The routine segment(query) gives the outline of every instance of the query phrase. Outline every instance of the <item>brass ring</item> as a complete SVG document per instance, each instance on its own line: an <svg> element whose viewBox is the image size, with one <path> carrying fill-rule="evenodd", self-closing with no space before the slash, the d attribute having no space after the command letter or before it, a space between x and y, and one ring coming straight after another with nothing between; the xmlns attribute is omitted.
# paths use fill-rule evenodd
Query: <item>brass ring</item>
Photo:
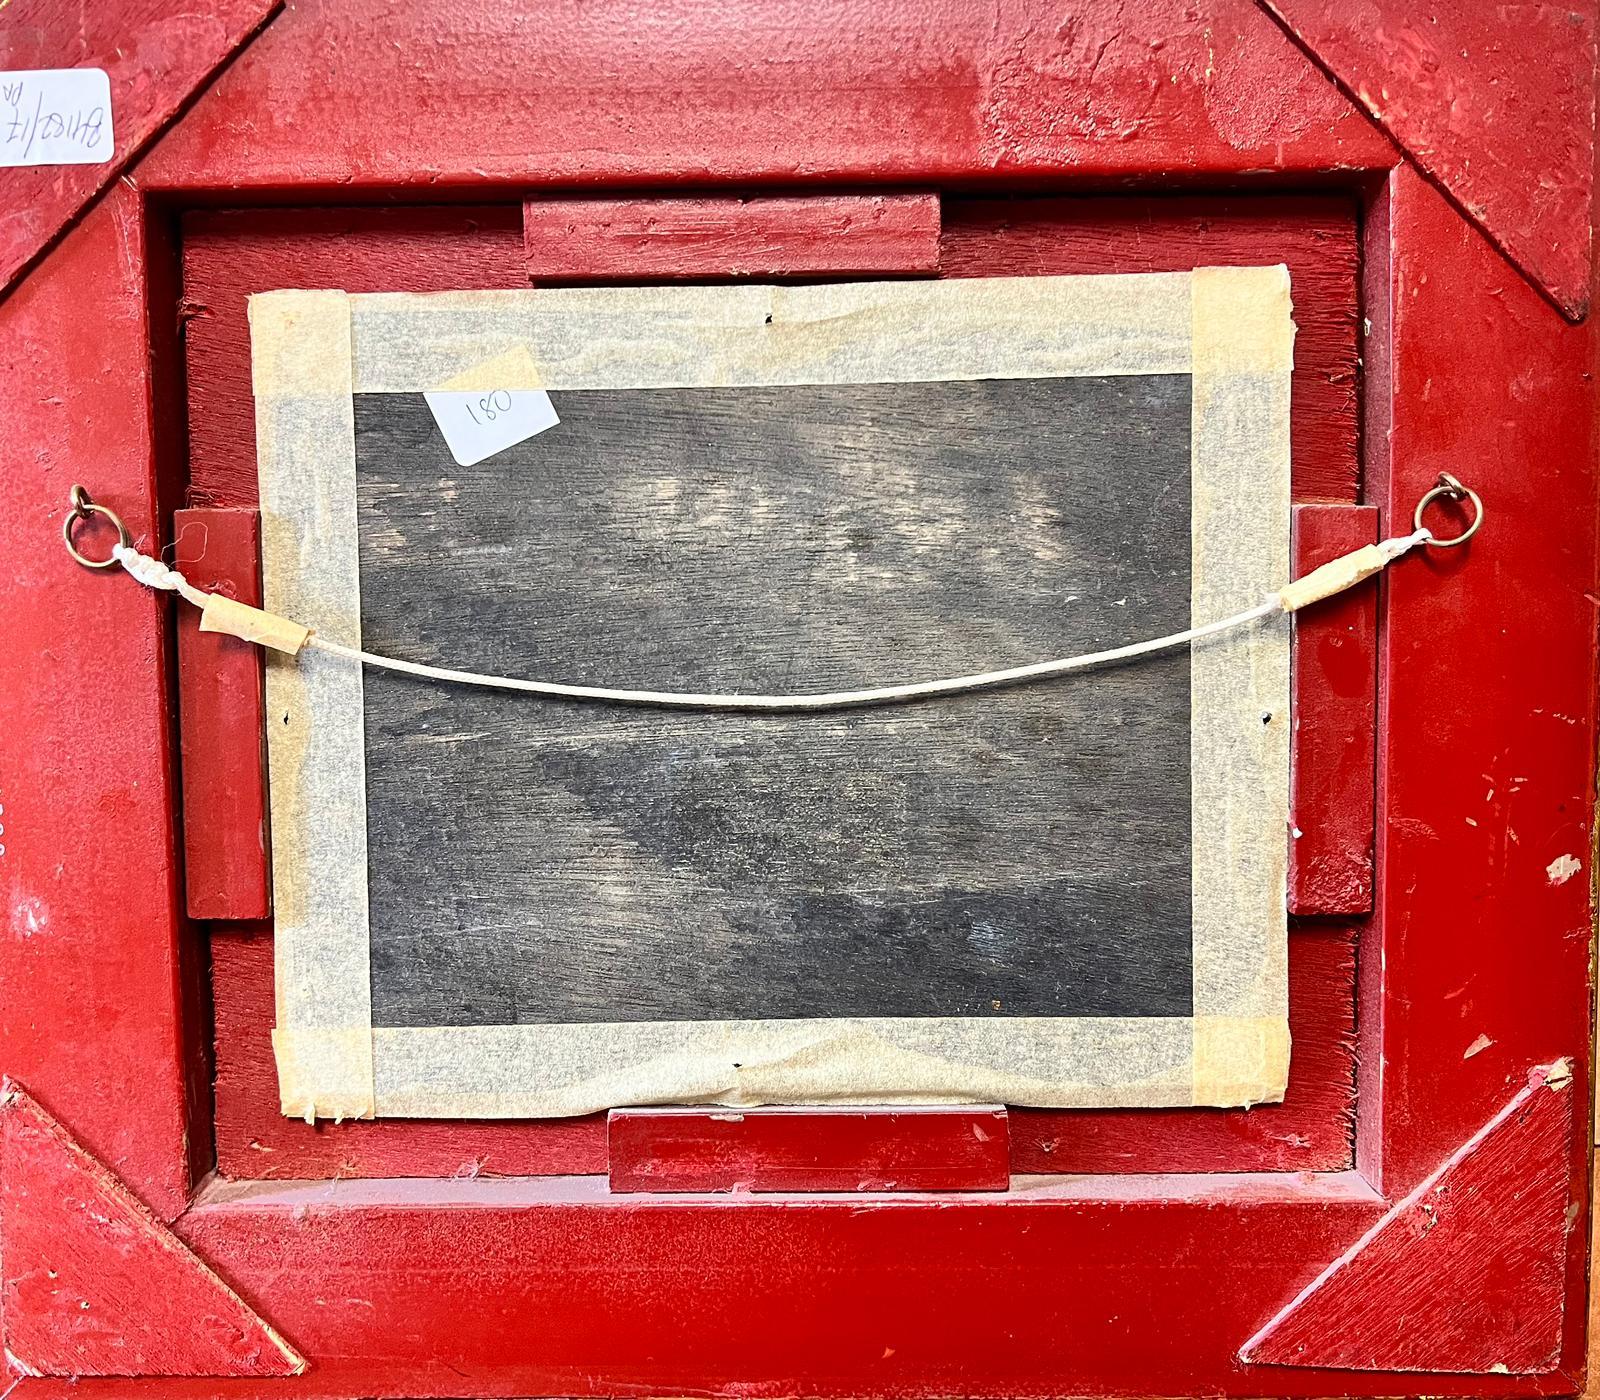
<svg viewBox="0 0 1600 1400"><path fill-rule="evenodd" d="M1441 471L1436 485L1421 497L1414 512L1414 528L1419 531L1427 530L1426 544L1437 547L1455 547L1466 544L1478 531L1483 523L1484 511L1480 496L1449 473ZM1440 538L1424 526L1423 519L1427 507L1441 497L1456 500L1466 499L1473 507L1473 518L1464 531L1456 537Z"/></svg>
<svg viewBox="0 0 1600 1400"><path fill-rule="evenodd" d="M89 559L78 550L74 541L75 526L97 514L109 522L118 532L119 544L125 547L132 547L132 539L122 519L109 508L93 501L84 487L74 483L70 493L72 508L63 523L63 540L68 551L74 560L82 566L97 570L111 567L118 562L114 554L102 560Z"/></svg>

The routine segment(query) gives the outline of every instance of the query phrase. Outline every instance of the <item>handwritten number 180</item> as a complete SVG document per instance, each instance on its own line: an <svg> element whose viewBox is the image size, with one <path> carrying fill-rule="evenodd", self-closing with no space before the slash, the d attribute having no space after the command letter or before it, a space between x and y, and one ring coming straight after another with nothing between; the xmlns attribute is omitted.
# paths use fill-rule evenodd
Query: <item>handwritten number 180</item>
<svg viewBox="0 0 1600 1400"><path fill-rule="evenodd" d="M468 413L475 423L480 424L492 422L501 414L511 410L512 400L510 393L505 390L497 390L477 400L475 404L469 400L465 404Z"/></svg>

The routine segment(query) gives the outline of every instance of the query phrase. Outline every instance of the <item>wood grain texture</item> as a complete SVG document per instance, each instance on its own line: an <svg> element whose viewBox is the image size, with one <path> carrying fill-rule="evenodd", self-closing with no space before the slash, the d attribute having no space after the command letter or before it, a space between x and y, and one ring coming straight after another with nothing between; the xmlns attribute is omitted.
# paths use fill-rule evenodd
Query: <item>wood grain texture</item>
<svg viewBox="0 0 1600 1400"><path fill-rule="evenodd" d="M879 1392L1053 1394L1070 1385L1119 1393L1395 1394L1394 1375L1283 1368L1252 1379L1233 1355L1238 1333L1383 1209L1347 1174L1342 1188L1279 1176L1197 1181L1124 1177L1022 1204L900 1200L880 1208L729 1202L733 1216L645 1203L629 1218L599 1192L550 1208L561 1183L412 1185L457 1194L431 1212L396 1187L311 1186L218 1223L206 1200L181 1227L239 1283L273 1290L273 1312L319 1359L299 1394L577 1393L586 1388L687 1393L763 1388L767 1394ZM1471 462L1495 495L1498 544L1394 594L1386 656L1380 880L1363 1005L1362 1164L1395 1194L1408 1190L1500 1102L1517 1067L1570 1052L1585 1096L1591 920L1586 879L1548 882L1553 858L1587 851L1594 738L1594 335L1560 320L1415 173L1401 169L1370 215L1373 497L1401 515L1436 470ZM1251 181L1268 166L1366 189L1357 167L1384 141L1357 117L1320 118L1311 68L1262 47L1229 6L1174 12L1097 3L1064 27L1008 10L968 80L963 38L895 7L894 44L872 16L828 14L828 62L755 65L744 7L699 5L668 46L646 33L632 67L608 67L607 23L632 24L637 10L595 8L562 38L596 52L572 94L511 51L494 73L479 64L482 37L523 19L494 0L458 6L308 7L283 16L294 32L207 98L185 140L164 142L147 174L205 198L325 199L435 187L521 179L551 145L567 153L540 178L660 183L729 177L706 159L723 135L764 165L820 179L884 156L914 180L937 180L985 112L996 148L1052 162L972 172L1086 178L1128 177L1167 187L1198 172ZM150 892L167 879L171 793L142 676L159 677L160 610L89 601L51 572L60 474L78 459L112 474L132 516L159 518L143 457L152 432L137 308L153 305L139 220L101 226L90 248L29 280L53 282L3 342L29 369L6 380L25 415L18 469L2 473L4 552L51 648L23 651L4 679L33 787L79 798L6 813L8 899L43 898L56 932L6 945L3 1044L73 1101L73 1121L143 1194L186 1178L185 1115L170 1111L171 1067L184 1030L169 957L180 933L165 890L108 912L97 882ZM1430 1375L1428 1394L1569 1394L1582 1383L1582 1216L1567 1242L1562 1369L1539 1376ZM267 1382L160 1382L162 1400L270 1394ZM32 1381L25 1399L139 1394L126 1382ZM523 70L547 106L512 119L479 90L509 91ZM836 75L842 45L862 55L860 84L891 74L857 109ZM1480 769L1523 780L1485 824ZM1225 149L1215 134L1254 123L1264 144ZM1568 1178L1583 1181L1588 1155L1574 1139ZM933 55L929 81L896 79ZM800 44L816 12L790 22ZM1062 119L1091 134L1063 141Z"/></svg>
<svg viewBox="0 0 1600 1400"><path fill-rule="evenodd" d="M1204 265L1253 265L1281 261L1289 266L1297 327L1291 425L1294 491L1297 501L1357 499L1357 382L1360 318L1357 302L1357 207L1353 198L1338 195L1255 198L1121 196L942 200L941 273L952 276L1177 271ZM245 299L250 292L285 287L337 286L352 292L475 289L525 285L517 209L505 207L453 209L236 210L195 212L184 217L184 285L190 420L191 504L255 505L257 498Z"/></svg>
<svg viewBox="0 0 1600 1400"><path fill-rule="evenodd" d="M217 1168L222 1175L242 1179L581 1175L607 1172L606 1124L602 1116L535 1122L384 1121L307 1124L281 1116L271 1046L273 975L270 929L240 925L212 930ZM1337 1171L1348 1167L1352 1156L1355 933L1353 926L1333 924L1293 930L1290 945L1290 1024L1295 1046L1285 1101L1244 1110L1010 1110L1012 1169L1023 1174L1084 1174L1144 1170L1170 1172Z"/></svg>
<svg viewBox="0 0 1600 1400"><path fill-rule="evenodd" d="M1177 269L1201 263L1260 263L1281 256L1291 267L1298 328L1294 388L1294 463L1298 495L1349 498L1355 488L1355 202L1339 196L1269 199L1120 196L945 202L944 256L957 272L1093 272ZM512 210L343 210L209 212L188 216L185 247L193 488L201 499L254 503L254 444L244 300L247 291L297 284L421 290L517 284L523 280ZM1170 1170L1336 1170L1350 1163L1352 933L1341 928L1291 938L1291 1015L1296 1047L1287 1101L1246 1111L1034 1112L1013 1119L1013 1145L1019 1171L1116 1171L1143 1160ZM605 1170L603 1124L598 1120L523 1124L369 1123L307 1126L280 1118L267 1034L271 1021L270 949L260 936L226 937L214 937L219 1164L236 1176L523 1174Z"/></svg>
<svg viewBox="0 0 1600 1400"><path fill-rule="evenodd" d="M942 276L1027 275L1186 270L1198 266L1241 266L1282 263L1289 267L1296 334L1291 394L1292 487L1295 501L1356 501L1361 478L1357 448L1360 315L1357 296L1358 238L1356 201L1345 195L1259 198L1167 195L1156 199L1124 196L1021 199L943 199Z"/></svg>
<svg viewBox="0 0 1600 1400"><path fill-rule="evenodd" d="M179 112L241 45L281 6L281 0L215 0L201 9L172 0L121 0L116 4L86 6L57 0L15 0L0 27L0 71L91 67L104 69L109 77L114 148L109 162L89 165L0 168L0 297ZM34 113L2 107L0 121L28 120Z"/></svg>
<svg viewBox="0 0 1600 1400"><path fill-rule="evenodd" d="M494 0L471 0L448 10L416 0L376 8L313 0L286 10L139 170L147 189L270 192L298 188L347 201L377 192L430 199L499 187L520 197L528 190L971 184L974 180L1227 181L1387 168L1393 145L1250 0L1147 0L1134 14L1116 0L1083 0L1066 23L1052 6L1024 0L994 11L952 0L886 10L875 0L778 1L708 10L696 0L657 0L646 10L561 0L543 8L539 25ZM355 63L363 84L348 92L340 76Z"/></svg>
<svg viewBox="0 0 1600 1400"><path fill-rule="evenodd" d="M247 1288L270 1287L282 1323L317 1363L308 1384L360 1395L685 1395L724 1375L757 1396L965 1395L1002 1397L1059 1395L1065 1375L1081 1393L1192 1395L1227 1376L1259 1394L1283 1393L1248 1384L1229 1319L1268 1313L1310 1257L1328 1257L1382 1214L1382 1205L1353 1177L1129 1177L1019 1182L1011 1192L922 1195L615 1197L602 1180L218 1184L182 1222L185 1238Z"/></svg>
<svg viewBox="0 0 1600 1400"><path fill-rule="evenodd" d="M430 1178L604 1174L607 1168L605 1115L531 1123L498 1121L319 1121L313 1125L282 1116L270 1033L274 1022L273 952L270 926L213 925L210 938L215 1039L216 1168L221 1175L238 1179Z"/></svg>
<svg viewBox="0 0 1600 1400"><path fill-rule="evenodd" d="M1401 0L1262 0L1321 66L1393 136L1407 154L1551 301L1576 321L1586 315L1591 295L1591 208L1595 154L1596 13L1593 4L1526 3L1511 9L1460 3L1418 7Z"/></svg>
<svg viewBox="0 0 1600 1400"><path fill-rule="evenodd" d="M938 268L940 209L938 194L819 194L745 199L727 196L638 199L533 198L522 206L527 275L534 284L748 277L931 274Z"/></svg>
<svg viewBox="0 0 1600 1400"><path fill-rule="evenodd" d="M187 908L191 919L265 919L271 912L270 868L268 862L263 747L264 697L260 649L231 636L200 631L198 609L181 607L176 616ZM259 516L255 511L194 509L176 511L174 564L195 587L260 607Z"/></svg>
<svg viewBox="0 0 1600 1400"><path fill-rule="evenodd" d="M0 1290L4 1300L4 1345L8 1361L23 1374L73 1377L290 1376L303 1369L303 1360L25 1092L8 1081L0 1085Z"/></svg>
<svg viewBox="0 0 1600 1400"><path fill-rule="evenodd" d="M1372 897L1376 747L1378 584L1370 582L1295 614L1291 680L1294 723L1288 887L1289 909L1295 915L1352 915L1370 911ZM1293 548L1296 577L1378 538L1378 511L1371 506L1305 505L1294 511Z"/></svg>
<svg viewBox="0 0 1600 1400"><path fill-rule="evenodd" d="M467 290L524 287L520 209L510 204L491 207L380 209L277 209L190 212L182 218L184 347L188 394L189 505L255 507L258 501L247 301L252 292L284 288L338 288L353 292Z"/></svg>
<svg viewBox="0 0 1600 1400"><path fill-rule="evenodd" d="M1570 1057L1580 1094L1590 1085L1593 906L1591 886L1595 703L1596 443L1594 327L1570 327L1417 172L1399 166L1372 210L1366 306L1373 321L1368 363L1379 371L1367 401L1373 496L1391 519L1404 519L1440 471L1471 465L1472 485L1496 504L1496 524L1465 549L1433 553L1387 579L1386 625L1381 634L1376 911L1361 977L1358 1163L1394 1197L1408 1192L1498 1108L1525 1066ZM1572 1391L1582 1366L1586 1251L1578 1233L1565 1246L1566 1321L1558 1377ZM1568 1150L1569 1180L1587 1183L1591 1156L1585 1142Z"/></svg>
<svg viewBox="0 0 1600 1400"><path fill-rule="evenodd" d="M164 1219L178 1213L189 1196L192 1148L207 1139L204 1110L188 1098L204 1048L198 1024L181 998L198 950L180 932L181 864L178 855L165 602L128 581L73 566L61 548L61 524L75 480L122 514L139 546L156 549L157 408L149 344L152 334L143 269L153 250L139 197L118 185L0 305L0 550L7 562L8 644L0 650L0 689L8 757L0 784L0 888L12 935L0 940L0 1044L5 1072L25 1081L44 1102L68 1105L78 1141ZM91 544L109 549L109 532L98 532Z"/></svg>
<svg viewBox="0 0 1600 1400"><path fill-rule="evenodd" d="M618 1193L763 1192L885 1192L1004 1191L1010 1180L1007 1117L1004 1107L756 1109L626 1108L608 1113L609 1186Z"/></svg>
<svg viewBox="0 0 1600 1400"><path fill-rule="evenodd" d="M403 1026L855 1016L1187 1015L1190 1007L1189 658L1182 652L1055 683L854 713L760 717L639 711L440 686L380 671L365 678L368 885L373 1024ZM976 671L1117 646L1189 626L1189 381L1187 375L554 394L561 424L471 468L453 464L421 395L357 395L355 422L363 645L383 654L490 673L684 690L826 690Z"/></svg>
<svg viewBox="0 0 1600 1400"><path fill-rule="evenodd" d="M1527 1066L1569 1056L1580 1081L1592 1038L1588 999L1566 995L1574 981L1588 986L1593 914L1590 892L1594 774L1595 656L1561 639L1594 636L1596 418L1585 386L1594 345L1521 280L1420 175L1400 167L1380 208L1372 264L1373 356L1385 366L1368 434L1375 495L1390 520L1404 520L1440 471L1471 464L1471 484L1496 505L1493 523L1465 549L1430 551L1389 573L1379 659L1384 716L1379 732L1378 870L1375 929L1384 953L1364 960L1361 1097L1371 1130L1362 1134L1361 1165L1396 1195L1409 1190L1504 1103L1508 1078ZM1574 1171L1586 1170L1586 1155L1574 1152ZM1448 1097L1428 1085L1452 1083Z"/></svg>
<svg viewBox="0 0 1600 1400"><path fill-rule="evenodd" d="M1404 1198L1243 1347L1240 1357L1250 1363L1374 1371L1537 1374L1555 1370L1562 1346L1566 1244L1582 1205L1566 1168L1576 1125L1570 1065L1537 1070L1503 1110Z"/></svg>
<svg viewBox="0 0 1600 1400"><path fill-rule="evenodd" d="M1289 943L1289 1017L1293 1048L1284 1101L1245 1109L1075 1110L1012 1108L1009 1115L1013 1172L1021 1174L1113 1174L1123 1172L1331 1172L1350 1168L1354 1150L1356 924L1321 922L1291 925Z"/></svg>

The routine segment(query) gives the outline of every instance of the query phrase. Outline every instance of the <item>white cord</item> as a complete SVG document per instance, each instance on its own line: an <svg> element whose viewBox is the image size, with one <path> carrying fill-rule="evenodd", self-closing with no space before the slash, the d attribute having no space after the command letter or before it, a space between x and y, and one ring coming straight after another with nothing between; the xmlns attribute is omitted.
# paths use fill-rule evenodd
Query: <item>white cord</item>
<svg viewBox="0 0 1600 1400"><path fill-rule="evenodd" d="M654 691L576 685L486 675L383 657L312 635L306 646L374 667L445 682L576 699L655 707L734 711L814 711L891 704L934 695L964 693L1081 670L1168 650L1263 619L1282 610L1282 604L1274 598L1229 618L1162 637L1108 650L988 672L910 684L847 691L783 695Z"/></svg>
<svg viewBox="0 0 1600 1400"><path fill-rule="evenodd" d="M174 569L119 542L112 555L138 582L154 589L176 592L203 611L201 629L226 631L294 654L305 646L367 666L450 683L563 698L662 708L756 712L817 711L891 704L937 695L966 693L1108 665L1176 648L1304 606L1353 586L1417 546L1432 541L1430 531L1420 527L1411 534L1386 539L1329 562L1254 607L1215 622L1117 648L977 674L907 684L845 691L780 695L659 691L577 685L482 674L390 658L336 643L296 625L197 589ZM223 606L246 617L245 624L217 617L213 628L211 609ZM250 619L280 625L271 638Z"/></svg>

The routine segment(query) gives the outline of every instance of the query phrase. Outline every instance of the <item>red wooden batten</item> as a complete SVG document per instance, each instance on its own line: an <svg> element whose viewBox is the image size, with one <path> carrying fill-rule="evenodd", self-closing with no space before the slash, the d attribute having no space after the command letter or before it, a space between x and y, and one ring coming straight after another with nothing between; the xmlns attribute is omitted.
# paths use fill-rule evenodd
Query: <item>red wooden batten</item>
<svg viewBox="0 0 1600 1400"><path fill-rule="evenodd" d="M537 199L524 203L524 242L528 278L533 282L638 281L697 278L931 274L939 267L940 197L926 194L830 195L739 200L724 196L644 199Z"/></svg>
<svg viewBox="0 0 1600 1400"><path fill-rule="evenodd" d="M1006 1190L1010 1180L1008 1120L1003 1106L918 1108L616 1109L609 1114L608 1179L613 1192L914 1192Z"/></svg>
<svg viewBox="0 0 1600 1400"><path fill-rule="evenodd" d="M264 754L265 717L262 660L259 648L225 634L201 632L195 608L176 609L185 866L188 914L194 919L265 919L272 913ZM260 607L259 513L237 510L194 510L174 514L175 565L196 587Z"/></svg>
<svg viewBox="0 0 1600 1400"><path fill-rule="evenodd" d="M1372 906L1372 880L1378 585L1348 591L1296 616L1291 674L1293 725L1288 900L1292 915L1365 914ZM1378 539L1378 512L1371 506L1303 505L1294 510L1292 554L1297 575Z"/></svg>

